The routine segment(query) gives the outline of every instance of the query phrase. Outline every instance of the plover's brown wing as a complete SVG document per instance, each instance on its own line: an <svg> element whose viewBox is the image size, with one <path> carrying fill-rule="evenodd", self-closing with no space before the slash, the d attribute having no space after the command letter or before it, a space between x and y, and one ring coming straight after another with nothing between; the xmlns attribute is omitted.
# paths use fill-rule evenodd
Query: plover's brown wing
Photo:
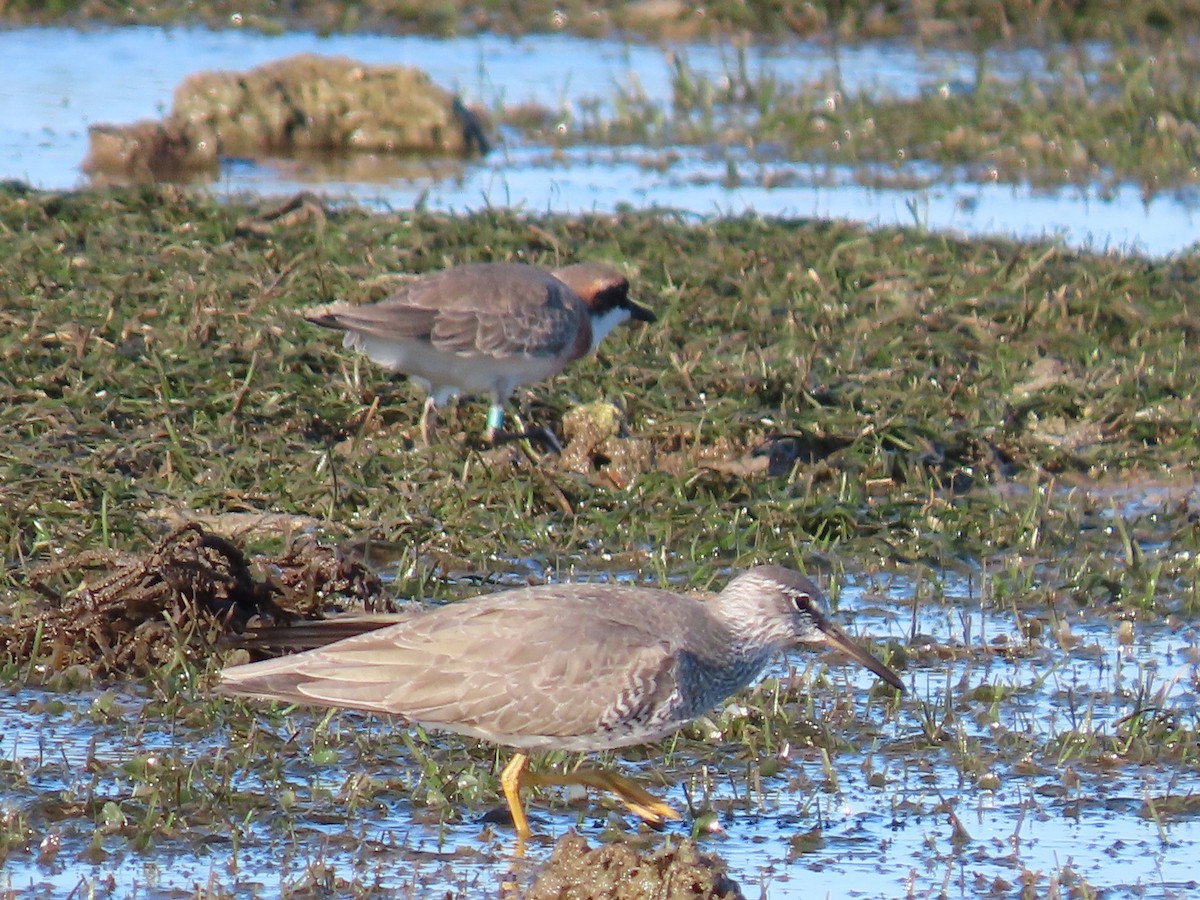
<svg viewBox="0 0 1200 900"><path fill-rule="evenodd" d="M388 299L375 304L357 305L341 302L310 308L302 313L307 321L323 327L369 335L386 340L398 341L407 340L428 340L437 316L437 310L420 306L414 306L399 300Z"/></svg>
<svg viewBox="0 0 1200 900"><path fill-rule="evenodd" d="M526 266L496 265L483 264L460 266L409 279L382 301L360 305L338 302L312 308L302 313L307 320L317 325L362 333L386 340L399 341L414 340L440 342L434 335L440 322L461 318L469 322L476 310L486 310L497 305L497 293L524 270L539 271ZM451 351L460 348L448 346Z"/></svg>
<svg viewBox="0 0 1200 900"><path fill-rule="evenodd" d="M507 314L449 312L440 314L433 330L432 341L440 349L466 354L476 353L497 358L509 358L517 356L542 357L556 357L565 355L579 343L582 328L582 347L589 346L591 333L586 315L579 309L549 304L536 312L526 308Z"/></svg>
<svg viewBox="0 0 1200 900"><path fill-rule="evenodd" d="M346 303L334 303L309 309L302 314L312 323L394 342L427 341L440 351L466 356L483 356L501 359L520 356L569 358L580 355L592 341L587 307L572 289L550 273L526 264L497 263L460 266L412 279L382 301L358 306Z"/></svg>
<svg viewBox="0 0 1200 900"><path fill-rule="evenodd" d="M588 328L586 308L576 295L565 285L547 273L528 267L514 267L489 280L486 290L439 309L431 333L431 340L438 349L463 354L477 354L496 358L562 356L579 341L580 330ZM590 341L590 330L585 337Z"/></svg>

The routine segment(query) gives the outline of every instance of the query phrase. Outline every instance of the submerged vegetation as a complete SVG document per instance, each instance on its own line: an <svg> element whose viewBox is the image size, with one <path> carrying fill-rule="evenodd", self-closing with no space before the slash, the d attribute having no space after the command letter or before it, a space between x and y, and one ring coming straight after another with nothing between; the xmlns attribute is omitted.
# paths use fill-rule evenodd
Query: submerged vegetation
<svg viewBox="0 0 1200 900"><path fill-rule="evenodd" d="M717 567L834 544L841 560L921 561L939 567L1019 552L1029 563L1053 562L1066 547L1081 552L1082 568L1053 579L1054 589L1083 603L1113 601L1169 611L1193 605L1194 544L1187 477L1196 454L1194 257L1159 262L994 241L975 242L834 223L737 219L697 224L653 214L533 220L499 211L464 217L309 207L308 216L256 226L255 211L163 188L124 193L40 194L10 187L0 198L0 224L11 252L3 299L4 421L10 437L2 458L5 556L25 565L75 550L145 544L181 510L214 516L270 512L317 524L337 536L368 535L408 546L406 570L487 571L530 556L558 569L604 553L665 576L683 560L715 577ZM661 325L638 329L526 399L529 416L556 429L573 402L609 398L622 408L638 450L619 468L601 452L569 469L503 450L485 454L468 444L480 410L470 402L429 451L414 449L420 395L356 359L294 316L300 306L332 299L373 300L388 292L387 273L428 271L452 263L509 257L547 264L584 259L610 260L628 268L638 294L659 310ZM1163 485L1163 508L1132 513L1148 485ZM9 588L21 588L20 566L6 573Z"/></svg>
<svg viewBox="0 0 1200 900"><path fill-rule="evenodd" d="M767 560L807 569L830 586L913 688L899 701L820 657L803 657L663 744L621 753L649 781L670 786L705 849L720 852L752 825L761 863L730 863L745 891L869 852L883 892L1093 896L1104 887L1146 892L1145 870L1091 872L1072 855L1120 858L1130 828L1168 895L1176 859L1195 849L1200 540L1197 490L1200 258L1156 259L808 220L698 219L663 211L565 218L491 210L463 216L333 206L303 195L290 205L217 200L171 187L50 194L10 183L0 188L0 422L1 676L15 698L0 736L0 861L0 895L32 885L96 884L105 871L137 886L165 858L194 895L508 893L532 884L495 815L497 751L362 716L252 707L212 698L205 678L227 651L216 632L255 613L339 611L414 599L452 600L507 583L604 576L698 589L725 582L728 570ZM1149 189L1195 180L1194 51L1148 57L1125 38L1169 42L1195 25L1185 6L1124 4L1109 18L1050 3L1030 22L1007 4L930 4L925 19L852 4L710 6L704 27L853 35L955 32L949 21L984 22L976 81L906 98L854 98L834 84L786 85L740 76L705 84L679 59L673 110L659 121L635 93L621 98L613 121L586 120L564 138L660 144L769 141L813 165L873 163L879 178L908 177L895 158L971 168L985 178L1136 179ZM419 446L420 396L295 315L314 302L379 300L402 274L506 258L549 266L594 259L619 265L660 322L620 332L560 377L516 394L523 418L565 438L562 456L478 444L483 404L466 400ZM535 825L650 849L665 871L696 851L628 828L605 799L550 795L534 802ZM1117 38L1112 53L1051 56L1046 74L1010 85L987 72L989 42L1033 33L1044 39ZM600 8L388 6L439 31L564 15L567 27L608 28ZM385 14L371 4L296 5L329 28L358 27ZM1036 828L1102 834L1106 846L1039 849ZM129 14L176 21L181 7L131 5ZM238 6L247 23L269 28L278 10ZM38 16L91 17L94 6L64 3ZM569 768L580 758L559 752L537 765Z"/></svg>
<svg viewBox="0 0 1200 900"><path fill-rule="evenodd" d="M198 2L133 0L119 6L94 0L55 0L49 3L13 0L2 8L8 22L94 22L232 25L271 31L297 26L314 27L327 32L361 30L448 35L486 31L521 34L563 31L597 37L619 30L650 38L694 38L708 36L752 35L758 40L824 35L843 40L913 38L934 44L950 40L987 44L1003 41L1044 42L1137 38L1143 40L1195 35L1200 21L1200 6L1193 0L1171 3L1155 0L1030 3L1026 0L935 0L923 4L868 0L817 0L779 3L739 0L724 0L698 5L675 0L634 3L600 2L593 0L489 0L391 3L384 0L301 0L283 5L272 0Z"/></svg>
<svg viewBox="0 0 1200 900"><path fill-rule="evenodd" d="M1200 181L1200 102L1193 87L1200 78L1200 54L1194 41L1156 47L1084 44L1046 54L1044 72L996 73L985 50L978 51L976 71L969 80L951 78L927 84L876 85L853 91L840 83L836 49L831 56L829 74L813 82L789 83L776 76L749 73L744 53L720 78L707 77L688 68L685 51L676 57L670 109L660 109L634 85L618 91L614 115L585 115L564 140L648 145L659 149L690 145L721 148L729 159L726 181L740 181L761 166L763 184L785 188L790 178L836 166L852 168L859 180L886 185L948 180L979 182L1004 181L1046 186L1072 184L1109 188L1124 180L1139 184L1146 195ZM739 159L757 163L742 174Z"/></svg>
<svg viewBox="0 0 1200 900"><path fill-rule="evenodd" d="M899 825L947 816L958 825L920 852L952 860L971 832L924 784L924 773L1003 798L1010 778L1045 790L1042 814L1110 817L1089 792L1135 792L1134 814L1165 829L1193 814L1171 771L1187 782L1200 759L1195 708L1157 668L1132 656L1085 689L1077 673L1160 628L1193 657L1198 547L1194 497L1197 262L1074 253L1055 245L981 241L828 222L745 218L697 222L662 212L557 219L494 211L459 217L291 203L288 214L162 187L120 192L38 193L10 184L0 195L0 229L9 252L2 292L0 505L5 559L1 612L8 625L38 622L39 640L8 643L1 671L9 684L46 684L21 711L22 722L94 732L89 752L33 763L17 746L4 745L10 779L0 852L43 873L55 871L59 851L108 867L206 842L253 871L290 833L321 827L350 852L378 828L409 836L386 858L409 860L399 871L339 866L329 845L283 866L287 892L433 882L472 894L460 865L421 874L424 839L484 843L491 860L507 859L503 836L478 815L496 796L494 750L341 716L265 713L210 698L202 679L214 647L192 624L157 629L177 653L143 652L142 688L104 688L87 643L52 639L46 603L111 604L117 595L78 562L108 553L135 559L117 578L155 599L168 569L159 536L187 518L246 547L250 576L286 588L280 561L297 557L299 533L352 556L388 554L394 597L465 596L486 583L602 572L701 588L761 559L804 566L834 583L888 591L886 621L904 623L882 652L922 687L903 703L885 702L811 661L762 685L665 744L621 754L682 790L698 832L753 816L815 817L816 827L786 841L792 865L806 866L853 839L822 818L822 798L851 794ZM429 449L417 446L421 394L349 354L294 313L314 301L379 299L398 273L511 257L548 265L589 258L622 265L660 323L621 332L561 377L517 395L526 417L569 436L563 458L475 444L483 408L470 401L442 422ZM562 426L580 403L612 400L625 423L599 437ZM1026 868L1019 854L1009 875L1033 895L1083 876ZM347 598L304 577L290 582L344 606ZM217 876L205 893L224 897L234 884ZM578 757L550 753L541 766L574 765ZM53 578L37 587L29 573L50 564ZM1028 704L1049 704L1030 732ZM238 551L209 541L232 566Z"/></svg>

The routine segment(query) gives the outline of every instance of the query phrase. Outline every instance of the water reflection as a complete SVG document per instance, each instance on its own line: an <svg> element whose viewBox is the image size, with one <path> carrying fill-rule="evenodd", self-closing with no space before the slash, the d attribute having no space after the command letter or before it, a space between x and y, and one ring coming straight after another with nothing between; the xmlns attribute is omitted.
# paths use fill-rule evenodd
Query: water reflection
<svg viewBox="0 0 1200 900"><path fill-rule="evenodd" d="M555 147L526 141L510 132L496 154L462 169L387 160L229 161L214 188L221 193L284 194L318 185L324 194L400 209L419 204L435 210L464 211L499 205L533 212L608 212L622 205L677 209L703 216L749 212L799 217L831 217L884 225L914 225L972 235L1056 236L1070 246L1164 254L1186 249L1195 242L1197 198L1192 191L1160 194L1147 202L1134 185L1071 187L1053 191L963 180L932 182L928 171L908 165L883 182L860 169L795 165L725 148ZM738 51L726 45L704 44L671 49L553 35L516 39L488 36L451 39L290 33L272 37L242 31L136 28L83 31L32 28L0 33L0 58L6 59L6 77L0 80L0 151L6 163L0 177L22 179L42 188L69 188L83 183L78 167L86 152L88 124L158 117L169 107L173 89L186 74L205 69L243 69L298 52L344 54L367 63L403 63L422 67L437 81L489 109L531 102L563 113L564 128L574 116L603 116L612 97L629 90L666 109L671 102L673 62L682 57L692 73L711 79L769 74L780 81L795 83L833 78L829 49L809 43ZM972 54L894 44L874 44L841 49L841 78L847 91L873 90L908 96L928 85L969 83L976 68ZM1001 78L1044 72L1045 60L1032 50L989 54L988 72Z"/></svg>
<svg viewBox="0 0 1200 900"><path fill-rule="evenodd" d="M1139 765L1132 759L1080 751L1079 735L1115 736L1124 719L1149 698L1172 715L1195 722L1197 633L1158 621L1139 621L1130 640L1118 621L1080 612L1022 609L1021 616L1065 620L1074 639L1062 646L1050 631L1030 640L1010 609L983 604L968 579L950 573L914 608L908 599L919 588L907 578L846 581L838 614L852 629L915 647L937 646L942 657L919 657L905 669L910 694L874 746L839 746L835 758L836 784L829 784L819 749L774 746L775 775L761 777L750 796L741 775L746 760L726 758L729 772L696 773L685 741L665 757L654 753L647 763L672 775L671 803L686 809L684 790L728 806L732 813L708 846L725 859L749 896L763 883L770 897L972 895L989 886L1033 878L1039 895L1069 866L1102 892L1165 897L1194 879L1193 853L1200 851L1200 821L1187 815L1152 819L1146 800L1185 793L1193 763ZM294 796L294 831L277 833L272 815L249 822L231 864L228 836L217 822L207 856L197 852L195 833L157 837L153 848L138 851L118 832L106 838L107 857L95 862L75 858L91 838L92 810L81 828L70 815L59 824L65 849L59 864L46 866L21 853L9 853L0 890L42 885L47 896L82 879L111 883L119 893L152 883L154 892L185 891L213 876L217 886L262 885L267 892L304 879L312 863L335 866L344 877L368 867L383 890L402 889L418 874L423 890L494 891L509 873L511 844L505 829L489 830L471 810L458 823L438 824L439 812L413 806L403 791L383 790L358 810L343 810L348 774L411 784L420 769L396 737L401 725L373 717L339 712L326 726L324 746L337 747L337 761L316 762L307 751L320 712L296 711L276 727L287 750L279 771L238 768L227 790L261 796L264 810L274 810L282 779ZM219 723L203 729L141 713L148 694L118 687L116 703L95 704L98 695L19 690L0 704L0 753L14 775L0 789L0 809L33 809L47 798L114 797L136 796L135 767L154 757L184 773L204 757L221 758L229 738ZM827 679L855 689L809 688L813 716L827 722L846 714L884 726L884 707L868 698L871 676L828 656ZM554 835L576 825L594 841L605 823L588 813L580 820L561 806L550 812L534 808L539 827ZM490 752L468 756L469 742L439 738L430 752L462 764L463 776L490 763ZM770 673L785 682L810 666L810 657L796 656ZM547 856L548 845L529 847L530 866ZM46 701L63 702L62 713L46 715ZM849 698L855 707L848 713L829 708ZM813 847L802 838L816 827L821 835Z"/></svg>

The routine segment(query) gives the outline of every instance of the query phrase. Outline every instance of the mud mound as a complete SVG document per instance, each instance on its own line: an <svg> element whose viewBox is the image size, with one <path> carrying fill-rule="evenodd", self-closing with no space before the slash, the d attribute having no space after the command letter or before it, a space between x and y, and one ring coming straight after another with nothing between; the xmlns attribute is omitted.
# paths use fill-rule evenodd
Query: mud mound
<svg viewBox="0 0 1200 900"><path fill-rule="evenodd" d="M743 898L740 889L727 875L724 863L714 856L701 853L693 842L685 840L662 847L652 852L641 852L627 844L608 844L590 850L584 838L573 832L559 839L550 858L536 878L525 900L644 900L648 898L671 900L706 898Z"/></svg>
<svg viewBox="0 0 1200 900"><path fill-rule="evenodd" d="M173 530L145 555L89 550L31 571L28 583L50 602L48 608L0 625L0 639L11 658L47 675L71 666L83 666L93 675L140 673L183 654L197 659L210 652L221 634L241 631L251 621L279 623L314 615L323 597L335 592L363 599L379 592L379 582L357 562L348 561L334 550L311 541L295 542L283 555L249 560L236 544L191 522ZM86 573L98 573L99 578L72 588Z"/></svg>

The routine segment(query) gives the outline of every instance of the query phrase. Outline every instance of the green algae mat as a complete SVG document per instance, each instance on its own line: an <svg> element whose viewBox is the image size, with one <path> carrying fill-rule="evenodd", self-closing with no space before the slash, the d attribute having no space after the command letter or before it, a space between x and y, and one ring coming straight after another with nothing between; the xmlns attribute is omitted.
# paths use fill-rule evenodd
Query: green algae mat
<svg viewBox="0 0 1200 900"><path fill-rule="evenodd" d="M462 217L338 207L300 196L294 203L222 203L175 189L49 194L9 184L0 193L0 377L3 676L14 698L5 739L5 859L49 885L74 866L126 867L175 853L204 896L239 895L234 859L261 876L282 856L289 894L326 889L361 895L434 883L467 895L509 871L505 828L478 816L496 797L494 750L341 717L265 711L213 699L204 677L223 653L217 633L246 598L306 614L425 598L453 599L504 585L580 573L699 588L723 584L731 570L765 560L808 569L830 589L914 689L898 703L805 658L663 746L632 750L621 766L665 775L700 834L724 821L734 876L755 885L759 870L834 873L861 841L841 811L861 802L890 873L910 871L928 894L958 865L979 870L971 889L1038 893L1145 878L1039 862L1036 839L989 859L985 808L1007 814L995 834L1081 821L1097 836L1072 852L1120 855L1109 822L1160 833L1144 857L1181 891L1170 848L1193 846L1197 576L1197 261L1069 252L1053 243L978 241L817 221L701 220L660 211L574 219L491 212ZM467 399L440 421L430 448L418 445L421 392L349 353L295 313L314 302L379 300L403 274L505 258L552 266L590 258L620 266L659 323L615 332L594 356L513 398L523 417L564 437L563 455L478 443L485 405ZM559 834L578 819L556 800L539 801L537 826ZM405 859L406 870L338 862L341 853ZM369 837L382 826L408 836L386 852ZM67 733L44 758L27 741ZM202 615L175 601L205 594Z"/></svg>

